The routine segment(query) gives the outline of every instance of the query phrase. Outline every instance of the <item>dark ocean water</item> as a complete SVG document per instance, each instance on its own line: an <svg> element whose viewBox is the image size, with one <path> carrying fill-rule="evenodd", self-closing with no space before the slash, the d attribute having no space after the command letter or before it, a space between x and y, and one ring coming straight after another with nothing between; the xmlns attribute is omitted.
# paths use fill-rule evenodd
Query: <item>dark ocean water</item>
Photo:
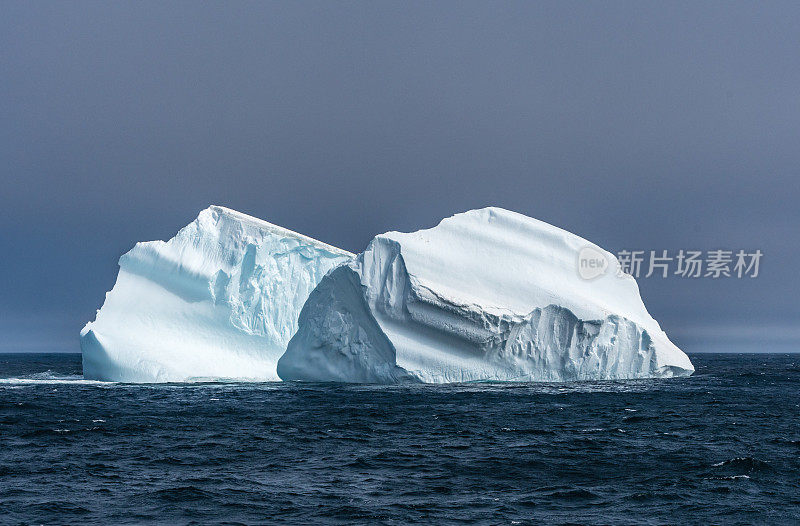
<svg viewBox="0 0 800 526"><path fill-rule="evenodd" d="M403 386L264 384L127 385L83 382L79 355L12 355L0 355L0 462L0 519L3 523L104 524L136 523L523 524L543 523L590 524L780 524L800 521L800 355L693 355L698 373L687 379L566 384L472 384L448 386Z"/></svg>

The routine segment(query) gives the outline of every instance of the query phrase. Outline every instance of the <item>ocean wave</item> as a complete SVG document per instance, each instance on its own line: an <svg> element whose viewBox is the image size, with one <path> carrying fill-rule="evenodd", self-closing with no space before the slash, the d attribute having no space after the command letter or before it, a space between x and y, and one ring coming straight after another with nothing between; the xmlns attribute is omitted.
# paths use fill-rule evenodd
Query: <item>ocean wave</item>
<svg viewBox="0 0 800 526"><path fill-rule="evenodd" d="M35 373L18 377L0 378L0 384L13 385L39 385L60 384L83 385L107 385L111 383L100 381L84 379L82 375L66 375L47 370L47 371Z"/></svg>
<svg viewBox="0 0 800 526"><path fill-rule="evenodd" d="M773 469L768 462L748 456L744 457L738 457L712 464L712 468L731 468L747 472L764 471L769 471Z"/></svg>

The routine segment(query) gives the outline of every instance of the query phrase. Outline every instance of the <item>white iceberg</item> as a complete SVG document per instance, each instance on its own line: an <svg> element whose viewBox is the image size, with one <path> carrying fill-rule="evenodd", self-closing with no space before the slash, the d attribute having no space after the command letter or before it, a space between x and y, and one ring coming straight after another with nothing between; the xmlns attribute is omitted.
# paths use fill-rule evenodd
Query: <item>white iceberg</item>
<svg viewBox="0 0 800 526"><path fill-rule="evenodd" d="M394 383L405 381L437 383L479 381L561 381L686 376L695 370L687 356L675 346L645 309L635 279L619 272L619 263L613 255L578 236L527 216L497 208L486 208L456 215L429 229L411 233L391 232L375 237L361 255L331 271L314 290L301 311L298 330L278 364L278 375L284 380ZM579 259L588 253L601 259L600 271L579 272Z"/></svg>
<svg viewBox="0 0 800 526"><path fill-rule="evenodd" d="M84 377L88 379L130 382L196 381L209 379L277 380L276 363L296 329L298 314L308 295L331 268L353 257L350 253L269 223L223 207L211 206L170 240L139 243L120 259L120 272L94 322L88 323L81 332Z"/></svg>

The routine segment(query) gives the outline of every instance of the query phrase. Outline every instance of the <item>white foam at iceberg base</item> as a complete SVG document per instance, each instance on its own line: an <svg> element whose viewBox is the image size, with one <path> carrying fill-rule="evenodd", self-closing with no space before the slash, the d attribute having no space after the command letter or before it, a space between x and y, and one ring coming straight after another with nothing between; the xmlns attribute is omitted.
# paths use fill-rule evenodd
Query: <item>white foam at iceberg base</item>
<svg viewBox="0 0 800 526"><path fill-rule="evenodd" d="M497 208L487 208L454 215L433 228L412 233L391 232L377 236L360 256L330 272L311 294L301 312L298 330L278 364L278 375L285 380L364 382L388 383L406 381L441 383L475 381L555 381L687 376L695 370L687 356L672 343L644 307L634 278L620 274L617 258L580 237L524 215ZM608 271L592 280L581 279L578 272L578 254L587 247L608 259Z"/></svg>
<svg viewBox="0 0 800 526"><path fill-rule="evenodd" d="M277 380L276 363L296 329L298 313L309 294L329 269L353 257L350 253L266 222L223 207L211 206L170 240L139 243L119 260L120 270L115 284L93 322L88 323L81 332L84 377L88 379L130 382L174 382L212 379Z"/></svg>

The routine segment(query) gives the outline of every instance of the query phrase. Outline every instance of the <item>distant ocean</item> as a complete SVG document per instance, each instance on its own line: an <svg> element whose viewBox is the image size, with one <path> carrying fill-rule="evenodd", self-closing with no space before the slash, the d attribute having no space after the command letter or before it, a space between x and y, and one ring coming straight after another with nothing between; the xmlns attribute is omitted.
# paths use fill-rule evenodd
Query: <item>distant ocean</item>
<svg viewBox="0 0 800 526"><path fill-rule="evenodd" d="M469 384L445 386L395 386L300 384L205 384L129 385L83 381L79 354L0 354L0 523L117 524L134 523L453 524L668 524L800 523L800 354L700 354L691 356L698 372L686 379L557 384Z"/></svg>

